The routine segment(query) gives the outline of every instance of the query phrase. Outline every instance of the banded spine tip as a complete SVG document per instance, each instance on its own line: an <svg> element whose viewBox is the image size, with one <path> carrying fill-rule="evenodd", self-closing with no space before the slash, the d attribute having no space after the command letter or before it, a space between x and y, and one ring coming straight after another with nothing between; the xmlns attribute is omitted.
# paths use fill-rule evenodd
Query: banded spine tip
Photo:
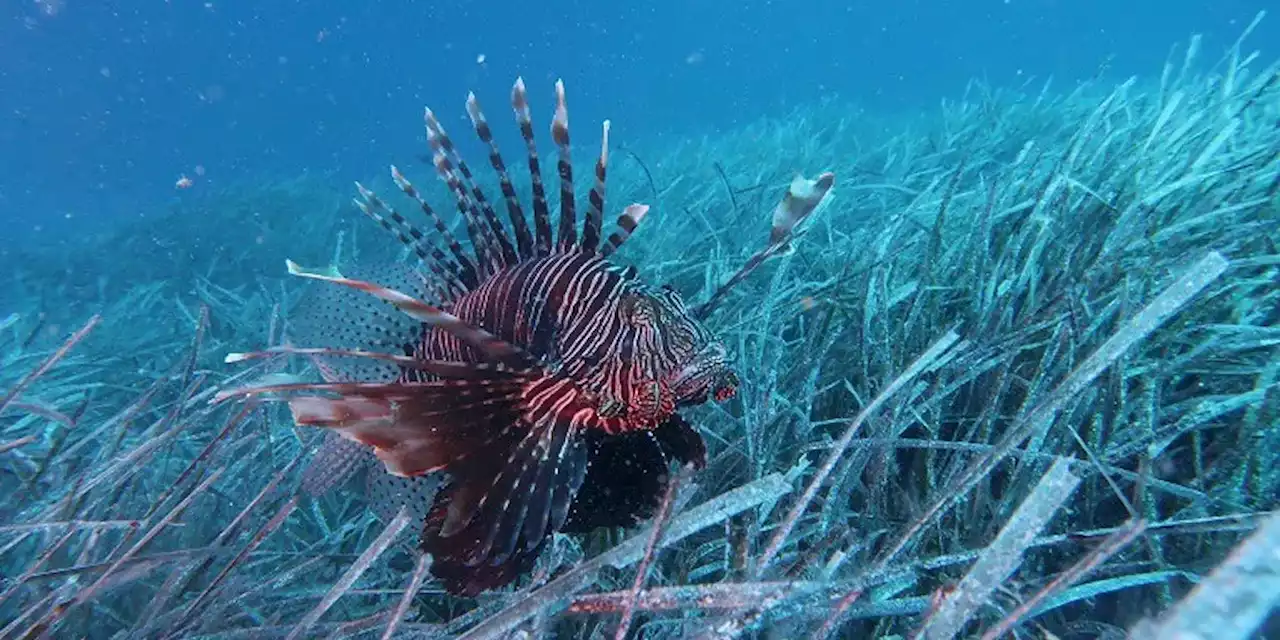
<svg viewBox="0 0 1280 640"><path fill-rule="evenodd" d="M602 137L600 157L599 159L602 165L607 165L608 160L609 138L611 124L610 120L607 119L603 121L602 128Z"/></svg>

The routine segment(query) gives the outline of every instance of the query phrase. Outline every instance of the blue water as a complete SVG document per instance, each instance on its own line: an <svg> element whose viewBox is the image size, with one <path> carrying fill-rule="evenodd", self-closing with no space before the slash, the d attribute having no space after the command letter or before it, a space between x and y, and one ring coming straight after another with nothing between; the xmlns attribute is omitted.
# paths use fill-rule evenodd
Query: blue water
<svg viewBox="0 0 1280 640"><path fill-rule="evenodd" d="M15 242L45 244L75 232L163 209L220 185L313 174L331 175L335 185L381 172L388 162L405 162L423 149L418 110L427 103L459 125L465 93L474 88L495 118L503 114L511 80L523 74L540 105L556 76L570 84L575 123L614 119L617 139L633 143L661 136L709 133L831 95L891 113L927 107L946 97L958 97L968 79L982 76L998 86L1017 85L1030 76L1067 84L1094 75L1108 59L1110 75L1156 74L1173 43L1202 32L1207 52L1220 52L1270 0L1003 0L869 2L680 0L663 2L344 2L333 0L258 2L202 1L9 0L0 13L0 250ZM1280 42L1280 20L1266 20L1252 43ZM196 181L189 191L173 187L182 174Z"/></svg>
<svg viewBox="0 0 1280 640"><path fill-rule="evenodd" d="M225 363L226 352L256 349L314 333L345 348L400 346L377 313L339 298L303 297L301 281L278 287L285 255L319 268L332 262L354 278L369 235L401 249L349 207L351 226L334 226L329 193L352 193L351 180L386 183L387 164L415 165L426 152L420 109L432 106L475 167L483 164L462 107L468 90L478 93L511 166L522 161L508 103L512 80L525 77L540 143L547 145L553 82L565 79L576 143L595 146L599 121L613 120L611 148L660 159L684 139L732 140L735 172L763 157L764 176L711 184L711 158L699 157L691 181L659 173L653 201L674 213L650 257L716 254L707 266L653 268L700 301L735 261L763 247L766 217L789 169L839 169L840 220L820 229L832 238L874 216L897 216L876 239L878 253L924 251L872 262L859 241L806 242L763 294L710 321L744 363L740 399L695 424L715 452L695 494L700 501L827 448L836 418L877 411L862 405L926 346L957 325L968 349L1010 349L1000 372L958 376L959 359L930 368L930 406L868 436L937 441L973 436L975 450L1017 425L1034 424L1072 390L1091 360L1141 329L1144 343L1112 352L1134 360L1102 375L1065 420L1142 479L1139 506L1169 537L1131 557L1118 557L1061 608L1055 622L1128 625L1185 591L1223 557L1234 533L1179 529L1190 518L1231 514L1242 530L1276 508L1278 434L1261 428L1274 412L1276 304L1274 293L1276 160L1272 102L1220 108L1208 73L1184 84L1193 103L1167 107L1187 135L1178 145L1139 150L1173 125L1098 137L1068 170L1037 159L1003 170L1026 137L1060 157L1071 115L1036 131L1040 112L1018 116L1007 139L957 141L946 158L989 153L964 171L904 160L894 165L924 171L867 185L856 132L817 162L790 143L747 148L730 131L828 100L879 123L937 113L942 100L960 101L971 81L1036 92L1052 77L1054 100L1091 78L1098 93L1134 74L1152 82L1194 33L1204 37L1197 65L1212 67L1269 0L694 1L426 2L347 0L6 0L0 3L0 275L0 496L0 581L0 637L17 610L63 620L52 632L70 637L183 623L159 609L186 606L209 632L297 624L383 528L359 514L368 506L388 520L400 500L425 509L427 484L395 484L374 464L352 493L286 502L270 492L243 522L232 519L301 446L284 407L266 409L225 431L203 399L220 389L284 380L307 363ZM825 489L822 526L799 525L787 540L809 560L852 543L822 528L867 538L848 557L868 556L936 493L954 460L902 448L894 464L914 477L854 485L891 464L850 463ZM1095 478L1069 508L1069 546L1044 550L991 601L1003 607L1071 565L1103 527L1121 524L1122 510ZM389 553L325 621L329 628L386 607L405 580L405 547ZM663 585L738 580L729 552L761 555L766 532L715 521L726 555L667 572ZM1138 312L1180 272L1200 278L1212 268L1228 270L1164 328ZM251 561L211 561L175 582L224 530L245 538L271 514L291 514ZM960 565L942 565L890 598L903 629L945 592ZM994 522L939 522L935 553L955 558L994 532ZM95 312L103 323L38 385L16 383ZM95 596L91 559L125 562L123 540L174 559L106 570L121 586ZM964 509L1007 517L1028 477L1029 462ZM101 538L48 530L10 543L35 520L73 516L115 528ZM1280 16L1272 15L1250 36L1243 53L1264 48L1250 74L1278 59ZM415 623L441 625L456 614L435 583ZM210 492L186 514L169 507L196 484ZM122 533L124 518L142 518L154 547ZM351 450L306 469L360 469ZM901 210L909 197L937 196L950 175L942 205ZM599 537L546 564L565 567L607 538ZM1121 592L1088 591L1114 576L1135 576ZM171 420L185 430L172 447L154 438ZM839 378L853 400L814 391ZM88 476L92 500L65 499ZM1027 207L1025 192L1066 188ZM275 186L306 175L306 194ZM1149 470L1163 481L1149 501L1144 484ZM46 611L45 597L87 599ZM225 569L230 580L213 591L212 572ZM758 226L718 232L750 215ZM154 383L132 414L132 393ZM960 216L983 211L974 233ZM765 579L819 574L814 566ZM431 170L415 166L411 178L429 183ZM1129 460L1147 441L1152 460ZM1132 92L1155 106L1149 84ZM67 547L31 562L45 545Z"/></svg>

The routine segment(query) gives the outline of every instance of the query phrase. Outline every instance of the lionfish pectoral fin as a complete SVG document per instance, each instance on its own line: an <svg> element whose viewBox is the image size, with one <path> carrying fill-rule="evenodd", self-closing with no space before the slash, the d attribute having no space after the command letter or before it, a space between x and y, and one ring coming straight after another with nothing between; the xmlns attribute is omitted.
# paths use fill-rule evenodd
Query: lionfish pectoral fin
<svg viewBox="0 0 1280 640"><path fill-rule="evenodd" d="M327 278L341 280L347 277L338 269L336 265L329 265L324 267L308 268L303 268L290 260L286 260L286 266L290 269L290 273L294 273L294 269L296 269Z"/></svg>
<svg viewBox="0 0 1280 640"><path fill-rule="evenodd" d="M442 470L474 456L488 455L491 450L508 447L508 442L521 435L514 426L520 417L521 394L528 375L473 364L471 371L453 371L457 378L423 382L376 384L330 384L294 385L293 390L323 392L336 396L307 395L291 398L289 404L297 425L330 429L344 438L371 447L388 472L396 476L411 477ZM445 368L432 368L438 372L450 371ZM458 369L466 365L451 363Z"/></svg>
<svg viewBox="0 0 1280 640"><path fill-rule="evenodd" d="M586 395L568 378L538 370L512 371L489 365L423 362L434 373L453 377L436 381L382 384L322 383L289 386L281 390L316 392L289 400L297 424L330 429L345 438L371 447L391 475L410 477L437 471L447 471L450 483L436 495L423 532L422 548L434 556L432 572L454 593L471 595L507 584L529 570L551 535L562 527L587 471L587 450L581 434L599 420Z"/></svg>
<svg viewBox="0 0 1280 640"><path fill-rule="evenodd" d="M518 422L520 435L490 449L483 455L475 455L448 468L452 482L437 497L423 534L422 549L433 555L432 571L452 593L470 595L505 585L529 569L551 536L562 526L587 470L587 449L579 433L581 425L563 412L540 414L534 409L528 409Z"/></svg>
<svg viewBox="0 0 1280 640"><path fill-rule="evenodd" d="M297 425L329 428L346 439L372 447L377 457L391 474L402 477L413 477L443 468L442 462L437 454L436 439L427 434L411 434L395 423L392 405L382 400L355 396L336 399L319 397L305 397L290 399L289 405Z"/></svg>
<svg viewBox="0 0 1280 640"><path fill-rule="evenodd" d="M308 396L289 399L289 406L296 425L330 428L349 439L373 446L385 446L386 440L378 435L381 430L390 427L393 421L391 403L385 399L353 395L339 398Z"/></svg>

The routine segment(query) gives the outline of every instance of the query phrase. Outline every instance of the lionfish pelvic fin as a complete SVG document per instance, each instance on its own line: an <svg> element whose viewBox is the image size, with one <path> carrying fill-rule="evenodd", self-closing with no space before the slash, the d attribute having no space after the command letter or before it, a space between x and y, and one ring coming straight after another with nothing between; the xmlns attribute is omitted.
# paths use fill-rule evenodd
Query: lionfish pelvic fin
<svg viewBox="0 0 1280 640"><path fill-rule="evenodd" d="M677 413L670 416L653 431L631 431L623 434L609 435L593 431L586 434L591 462L585 482L576 497L562 531L574 533L588 532L598 527L630 527L648 519L656 510L670 480L670 465L672 461L702 469L706 462L706 445L695 429Z"/></svg>
<svg viewBox="0 0 1280 640"><path fill-rule="evenodd" d="M596 409L570 378L539 371L519 372L490 368L468 378L380 385L313 385L313 389L339 393L339 398L308 396L289 401L297 424L330 428L344 437L371 446L388 471L397 476L415 476L436 471L447 471L450 479L427 516L422 545L434 558L433 571L451 592L470 596L506 583L528 568L552 534L563 526L586 474L588 449L583 433L602 433Z"/></svg>

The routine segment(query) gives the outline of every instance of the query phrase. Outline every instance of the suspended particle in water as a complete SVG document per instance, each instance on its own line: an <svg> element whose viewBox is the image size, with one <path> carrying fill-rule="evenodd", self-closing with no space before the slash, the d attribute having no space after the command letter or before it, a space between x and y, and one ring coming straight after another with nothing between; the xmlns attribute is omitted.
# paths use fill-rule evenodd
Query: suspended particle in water
<svg viewBox="0 0 1280 640"><path fill-rule="evenodd" d="M53 17L59 15L65 6L64 0L34 0L34 3L42 15L49 17Z"/></svg>

